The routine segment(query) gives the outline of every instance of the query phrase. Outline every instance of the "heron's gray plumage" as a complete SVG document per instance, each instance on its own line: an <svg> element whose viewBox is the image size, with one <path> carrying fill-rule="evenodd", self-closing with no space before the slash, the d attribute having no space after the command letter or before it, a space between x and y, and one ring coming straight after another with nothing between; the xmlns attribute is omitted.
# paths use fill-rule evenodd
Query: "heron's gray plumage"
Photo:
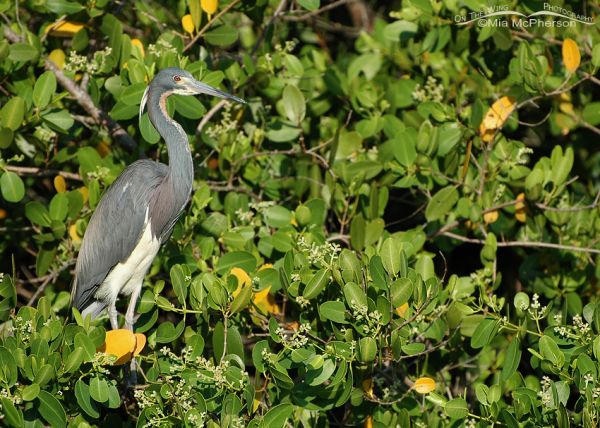
<svg viewBox="0 0 600 428"><path fill-rule="evenodd" d="M135 302L141 290L143 278L161 244L168 239L190 196L193 180L193 166L187 135L179 124L166 114L166 98L172 94L192 95L203 93L242 102L244 101L195 80L188 72L175 68L169 68L158 73L145 92L141 103L140 114L147 104L149 118L166 143L169 159L169 165L147 160L139 160L126 168L105 193L92 216L85 233L76 266L76 271L71 302L85 315L97 316L104 308L108 307L112 327L117 328L115 301L119 293L132 294L126 317L126 327L132 328Z"/></svg>
<svg viewBox="0 0 600 428"><path fill-rule="evenodd" d="M157 188L167 175L168 169L166 165L151 160L138 160L126 168L105 193L98 205L88 225L80 250L76 268L76 281L74 289L73 303L81 312L92 303L96 291L116 264L126 260L136 246L143 231L146 210Z"/></svg>

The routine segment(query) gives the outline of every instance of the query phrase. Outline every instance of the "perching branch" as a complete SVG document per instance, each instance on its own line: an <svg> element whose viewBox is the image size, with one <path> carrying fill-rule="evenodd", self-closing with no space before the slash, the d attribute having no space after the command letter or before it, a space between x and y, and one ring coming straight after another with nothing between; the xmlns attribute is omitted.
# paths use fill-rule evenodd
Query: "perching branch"
<svg viewBox="0 0 600 428"><path fill-rule="evenodd" d="M3 168L8 171L14 172L19 175L28 175L40 177L54 176L59 175L66 179L78 181L82 181L80 174L63 171L51 169L44 169L36 167L14 166L8 165Z"/></svg>
<svg viewBox="0 0 600 428"><path fill-rule="evenodd" d="M596 254L600 254L600 249L598 249L551 243L535 241L497 241L497 247L523 247L546 248L561 250L565 251L582 252ZM485 240L474 238L470 238L450 232L444 232L443 235L466 243L485 245Z"/></svg>
<svg viewBox="0 0 600 428"><path fill-rule="evenodd" d="M46 69L54 73L58 82L72 95L77 102L94 120L97 124L107 128L111 137L128 151L132 152L137 148L137 144L121 126L116 122L105 112L96 106L90 96L72 80L65 75L52 61L46 59L44 64Z"/></svg>

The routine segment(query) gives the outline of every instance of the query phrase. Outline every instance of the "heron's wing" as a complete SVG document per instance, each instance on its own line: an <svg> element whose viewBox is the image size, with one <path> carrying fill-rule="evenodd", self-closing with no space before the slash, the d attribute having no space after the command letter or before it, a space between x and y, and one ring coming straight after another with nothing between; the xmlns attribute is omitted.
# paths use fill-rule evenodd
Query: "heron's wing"
<svg viewBox="0 0 600 428"><path fill-rule="evenodd" d="M127 167L109 188L103 196L91 218L85 233L77 261L75 280L72 293L72 304L81 311L94 301L94 294L115 265L126 260L136 246L143 232L146 220L146 213L152 194L167 174L167 166L150 160L139 160Z"/></svg>

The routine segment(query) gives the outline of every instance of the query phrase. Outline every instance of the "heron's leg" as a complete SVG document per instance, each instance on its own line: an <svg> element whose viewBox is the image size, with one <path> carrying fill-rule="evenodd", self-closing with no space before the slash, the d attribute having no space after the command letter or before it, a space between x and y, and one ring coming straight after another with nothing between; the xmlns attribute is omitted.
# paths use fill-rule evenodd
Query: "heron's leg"
<svg viewBox="0 0 600 428"><path fill-rule="evenodd" d="M130 301L126 312L125 319L125 329L133 331L133 327L135 320L135 307L142 288L142 282L134 290L130 297Z"/></svg>
<svg viewBox="0 0 600 428"><path fill-rule="evenodd" d="M116 307L116 301L114 301L109 304L108 308L108 312L112 330L115 330L119 328L117 314L118 316L118 313Z"/></svg>

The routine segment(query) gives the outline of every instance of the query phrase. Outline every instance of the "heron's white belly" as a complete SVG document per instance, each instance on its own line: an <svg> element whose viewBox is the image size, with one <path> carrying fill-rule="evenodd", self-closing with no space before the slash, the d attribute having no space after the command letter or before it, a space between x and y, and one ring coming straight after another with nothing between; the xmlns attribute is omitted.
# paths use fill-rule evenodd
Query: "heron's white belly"
<svg viewBox="0 0 600 428"><path fill-rule="evenodd" d="M152 237L150 222L147 222L143 233L138 243L128 258L123 262L118 263L113 269L99 288L95 296L99 300L114 302L119 294L129 295L142 285L144 277L148 270L160 247L160 241Z"/></svg>

